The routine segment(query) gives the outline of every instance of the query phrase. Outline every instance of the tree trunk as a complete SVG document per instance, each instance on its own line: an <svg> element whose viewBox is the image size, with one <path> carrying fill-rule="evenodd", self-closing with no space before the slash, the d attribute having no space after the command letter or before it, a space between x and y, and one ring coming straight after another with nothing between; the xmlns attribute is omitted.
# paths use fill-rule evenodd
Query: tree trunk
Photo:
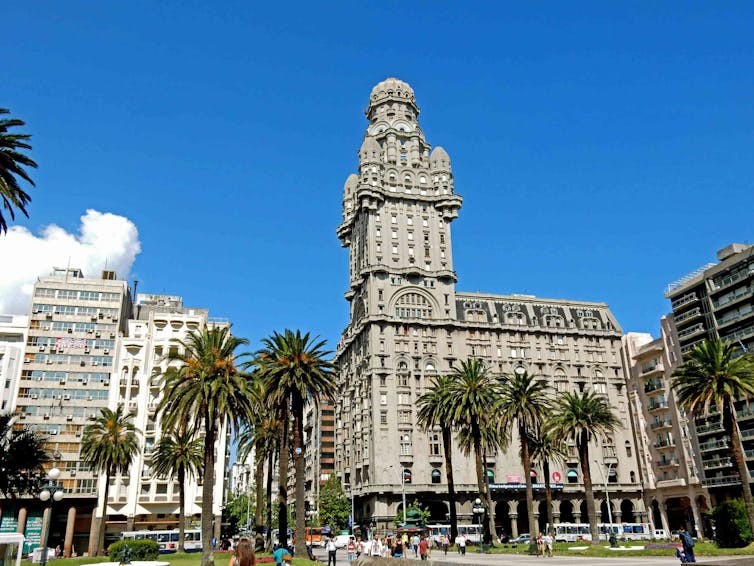
<svg viewBox="0 0 754 566"><path fill-rule="evenodd" d="M266 488L266 510L267 514L266 523L267 527L266 540L266 548L268 552L272 550L272 505L272 480L274 468L275 453L273 449L268 456L268 466Z"/></svg>
<svg viewBox="0 0 754 566"><path fill-rule="evenodd" d="M302 557L307 555L306 544L306 539L304 535L306 527L305 482L305 447L303 441L303 418L304 404L301 398L298 394L294 393L292 406L294 430L293 441L293 454L295 470L295 516L296 532L298 536L295 537L295 554Z"/></svg>
<svg viewBox="0 0 754 566"><path fill-rule="evenodd" d="M456 503L456 498L454 480L452 462L452 433L450 427L442 427L442 435L443 447L445 458L445 463L448 491L450 530L450 541L454 542L458 534L458 525Z"/></svg>
<svg viewBox="0 0 754 566"><path fill-rule="evenodd" d="M552 490L550 482L550 468L548 458L543 458L542 465L543 469L545 492L546 509L548 530L554 535L554 518L553 511Z"/></svg>
<svg viewBox="0 0 754 566"><path fill-rule="evenodd" d="M288 528L287 515L287 482L289 458L288 435L288 424L289 414L288 407L284 406L282 413L282 431L280 444L279 461L279 469L278 512L278 526L279 532L278 539L280 547L287 547L287 532Z"/></svg>
<svg viewBox="0 0 754 566"><path fill-rule="evenodd" d="M528 552L531 554L537 554L536 535L539 531L538 525L534 513L534 502L531 472L531 458L527 432L525 426L519 426L519 431L522 464L524 469L526 500L526 504L528 516L529 531L531 535Z"/></svg>
<svg viewBox="0 0 754 566"><path fill-rule="evenodd" d="M264 510L264 457L257 447L255 455L255 534L255 552L263 552L264 548L264 539L262 533Z"/></svg>
<svg viewBox="0 0 754 566"><path fill-rule="evenodd" d="M215 455L215 440L216 434L215 423L210 420L210 416L205 411L204 420L205 427L204 450L201 527L202 533L202 559L201 566L214 566L213 546L211 542L214 537L213 520L213 498Z"/></svg>
<svg viewBox="0 0 754 566"><path fill-rule="evenodd" d="M185 471L182 466L178 470L177 478L179 487L179 529L178 552L181 553L185 552Z"/></svg>
<svg viewBox="0 0 754 566"><path fill-rule="evenodd" d="M104 552L104 546L107 512L107 508L109 492L109 485L112 475L112 471L108 471L106 474L106 482L104 492L104 498L101 513L101 517L98 524L97 545L92 555L97 556Z"/></svg>
<svg viewBox="0 0 754 566"><path fill-rule="evenodd" d="M591 477L589 457L588 436L585 430L580 435L577 441L581 468L582 472L587 509L588 521L590 526L591 540L592 545L599 545L599 532Z"/></svg>
<svg viewBox="0 0 754 566"><path fill-rule="evenodd" d="M731 399L723 407L723 415L724 429L730 431L731 445L731 450L733 458L737 466L742 486L742 492L747 512L748 520L754 531L754 504L749 479L749 475L741 444L740 433L735 415L735 407Z"/></svg>
<svg viewBox="0 0 754 566"><path fill-rule="evenodd" d="M473 423L471 428L475 457L476 471L479 490L480 494L480 498L487 509L487 523L484 527L484 541L487 545L492 543L492 536L495 532L494 517L494 510L492 506L492 502L487 480L486 470L483 469L482 455L481 436L478 423Z"/></svg>

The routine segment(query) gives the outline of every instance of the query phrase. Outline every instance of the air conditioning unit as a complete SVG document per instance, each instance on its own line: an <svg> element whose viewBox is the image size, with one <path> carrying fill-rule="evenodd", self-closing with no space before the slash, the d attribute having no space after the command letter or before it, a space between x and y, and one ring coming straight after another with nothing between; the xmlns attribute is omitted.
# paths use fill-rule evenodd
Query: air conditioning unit
<svg viewBox="0 0 754 566"><path fill-rule="evenodd" d="M90 349L88 347L84 349L84 353L90 353Z"/></svg>
<svg viewBox="0 0 754 566"><path fill-rule="evenodd" d="M113 322L117 322L118 321L118 317L117 316L113 316L112 319Z"/></svg>
<svg viewBox="0 0 754 566"><path fill-rule="evenodd" d="M105 349L103 350L104 354L109 354L109 349Z"/></svg>
<svg viewBox="0 0 754 566"><path fill-rule="evenodd" d="M57 429L53 429L49 431L50 436L51 435L56 435L58 434L58 430Z"/></svg>
<svg viewBox="0 0 754 566"><path fill-rule="evenodd" d="M92 315L94 316L91 316L91 320L93 321L97 321L97 319L98 319L96 315Z"/></svg>
<svg viewBox="0 0 754 566"><path fill-rule="evenodd" d="M52 313L46 313L46 318L47 320L51 320L52 318Z"/></svg>
<svg viewBox="0 0 754 566"><path fill-rule="evenodd" d="M93 399L93 398L90 394L87 398L88 401L92 401Z"/></svg>
<svg viewBox="0 0 754 566"><path fill-rule="evenodd" d="M46 362L48 365L52 365L53 364L53 360L48 358L46 361Z"/></svg>
<svg viewBox="0 0 754 566"><path fill-rule="evenodd" d="M71 398L70 394L65 394L62 396L63 400L70 400Z"/></svg>
<svg viewBox="0 0 754 566"><path fill-rule="evenodd" d="M95 360L95 361L92 362L93 367L94 366L98 366L99 364L99 362ZM83 363L82 364L83 366Z"/></svg>
<svg viewBox="0 0 754 566"><path fill-rule="evenodd" d="M36 380L39 381L43 381L43 376L39 375L41 376L37 376Z"/></svg>
<svg viewBox="0 0 754 566"><path fill-rule="evenodd" d="M38 314L40 312L39 309L33 309L32 312L32 314Z"/></svg>
<svg viewBox="0 0 754 566"><path fill-rule="evenodd" d="M42 329L46 331L52 330L51 329L51 327L49 326L44 326Z"/></svg>
<svg viewBox="0 0 754 566"><path fill-rule="evenodd" d="M113 339L117 336L116 335L113 331L113 333L110 333L110 338Z"/></svg>
<svg viewBox="0 0 754 566"><path fill-rule="evenodd" d="M76 476L77 471L74 469L69 472L70 474L70 476Z"/></svg>
<svg viewBox="0 0 754 566"><path fill-rule="evenodd" d="M92 334L94 333L94 329L90 328L88 330L87 328L87 333Z"/></svg>
<svg viewBox="0 0 754 566"><path fill-rule="evenodd" d="M107 379L103 381L104 386L105 385L109 385L110 383L111 382Z"/></svg>
<svg viewBox="0 0 754 566"><path fill-rule="evenodd" d="M90 419L91 418L95 418L97 417L97 413L93 412L88 415ZM91 401L91 396L90 399Z"/></svg>
<svg viewBox="0 0 754 566"><path fill-rule="evenodd" d="M46 351L45 350L45 345L40 345L39 347L39 351L42 352Z"/></svg>
<svg viewBox="0 0 754 566"><path fill-rule="evenodd" d="M31 399L38 399L38 394L34 393L35 394L31 394Z"/></svg>
<svg viewBox="0 0 754 566"><path fill-rule="evenodd" d="M71 421L73 420L73 416L74 415L70 414L66 416L66 420Z"/></svg>
<svg viewBox="0 0 754 566"><path fill-rule="evenodd" d="M25 358L24 361L24 363L31 363L31 359L29 358Z"/></svg>
<svg viewBox="0 0 754 566"><path fill-rule="evenodd" d="M95 334L95 337L99 338L100 336L101 338L101 332L97 331Z"/></svg>
<svg viewBox="0 0 754 566"><path fill-rule="evenodd" d="M19 413L18 415L19 419L24 419L26 418L26 414L24 413Z"/></svg>
<svg viewBox="0 0 754 566"><path fill-rule="evenodd" d="M71 334L73 332L73 328L68 327L70 328L67 329L67 333Z"/></svg>
<svg viewBox="0 0 754 566"><path fill-rule="evenodd" d="M63 395L57 395L56 398L57 400L61 400L63 399Z"/></svg>
<svg viewBox="0 0 754 566"><path fill-rule="evenodd" d="M97 315L99 319L103 319L104 317L103 313L98 313L98 315Z"/></svg>
<svg viewBox="0 0 754 566"><path fill-rule="evenodd" d="M89 381L85 378L81 380L81 384L84 385L86 385L88 382Z"/></svg>
<svg viewBox="0 0 754 566"><path fill-rule="evenodd" d="M82 361L81 359L80 364L83 368L86 364L87 363L83 360ZM94 365L96 365L96 362L94 362Z"/></svg>
<svg viewBox="0 0 754 566"><path fill-rule="evenodd" d="M43 418L46 419L50 419L50 414L44 414Z"/></svg>

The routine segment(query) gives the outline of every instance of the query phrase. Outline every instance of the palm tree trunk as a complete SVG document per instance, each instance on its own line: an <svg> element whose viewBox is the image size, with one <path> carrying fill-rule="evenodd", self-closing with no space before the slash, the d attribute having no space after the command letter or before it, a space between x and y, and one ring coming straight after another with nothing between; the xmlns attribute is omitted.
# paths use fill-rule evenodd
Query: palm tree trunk
<svg viewBox="0 0 754 566"><path fill-rule="evenodd" d="M303 401L298 394L294 394L292 406L294 430L293 441L293 454L295 470L295 515L296 533L299 535L295 537L295 553L302 557L307 555L306 544L306 538L304 535L306 526L305 503L305 447L303 441L303 413L304 407Z"/></svg>
<svg viewBox="0 0 754 566"><path fill-rule="evenodd" d="M179 529L178 552L181 553L185 552L185 471L182 466L178 470L177 476L179 488Z"/></svg>
<svg viewBox="0 0 754 566"><path fill-rule="evenodd" d="M452 462L452 435L450 427L442 427L442 436L448 491L449 514L450 524L450 540L454 542L458 534L458 527L456 503L456 498L454 480Z"/></svg>
<svg viewBox="0 0 754 566"><path fill-rule="evenodd" d="M205 412L204 420L205 426L204 451L203 477L202 488L202 514L201 519L202 541L202 559L201 566L213 566L214 562L213 549L211 542L214 537L213 524L213 497L214 477L215 455L215 438L216 434L215 423L210 420L209 414Z"/></svg>
<svg viewBox="0 0 754 566"><path fill-rule="evenodd" d="M280 546L287 547L287 532L288 528L287 515L287 482L289 458L288 435L288 422L289 414L288 407L284 406L282 413L282 432L280 444L279 461L279 476L278 481L279 485L278 496L278 528L279 530L278 539Z"/></svg>
<svg viewBox="0 0 754 566"><path fill-rule="evenodd" d="M735 415L735 407L731 399L723 406L723 415L724 429L730 431L731 445L731 452L734 460L737 466L742 486L742 492L750 525L754 531L754 503L750 486L748 469L744 457L741 445L740 433Z"/></svg>
<svg viewBox="0 0 754 566"><path fill-rule="evenodd" d="M487 545L492 543L492 536L495 531L494 518L494 511L487 480L486 472L483 467L482 456L481 435L478 424L472 423L471 429L475 454L476 471L480 497L487 509L487 523L484 529L484 541Z"/></svg>
<svg viewBox="0 0 754 566"><path fill-rule="evenodd" d="M268 456L268 466L266 488L266 510L267 514L266 523L267 527L266 546L267 550L271 552L272 546L272 541L271 537L272 527L272 488L275 453L273 449Z"/></svg>
<svg viewBox="0 0 754 566"><path fill-rule="evenodd" d="M589 456L588 437L587 432L582 431L578 440L578 447L583 479L588 519L590 525L591 541L592 545L599 545L599 534L593 490L590 469Z"/></svg>
<svg viewBox="0 0 754 566"><path fill-rule="evenodd" d="M264 467L265 459L258 447L255 456L256 459L255 466L255 552L262 552L264 549L264 540L261 528L263 524L264 508Z"/></svg>
<svg viewBox="0 0 754 566"><path fill-rule="evenodd" d="M107 514L107 507L108 501L110 480L113 472L109 471L106 474L106 482L104 492L104 498L101 512L101 516L98 527L97 540L97 545L94 550L93 555L96 556L104 551L105 534Z"/></svg>
<svg viewBox="0 0 754 566"><path fill-rule="evenodd" d="M543 458L542 465L543 469L545 492L546 509L548 530L552 532L554 537L554 518L553 513L552 490L550 482L550 470L549 461L547 458Z"/></svg>
<svg viewBox="0 0 754 566"><path fill-rule="evenodd" d="M531 537L528 550L530 554L536 554L537 550L536 539L536 533L539 531L534 512L534 502L532 481L531 474L531 458L527 431L525 427L519 425L519 433L521 449L521 457L524 470L526 498L526 503L528 518L529 530Z"/></svg>

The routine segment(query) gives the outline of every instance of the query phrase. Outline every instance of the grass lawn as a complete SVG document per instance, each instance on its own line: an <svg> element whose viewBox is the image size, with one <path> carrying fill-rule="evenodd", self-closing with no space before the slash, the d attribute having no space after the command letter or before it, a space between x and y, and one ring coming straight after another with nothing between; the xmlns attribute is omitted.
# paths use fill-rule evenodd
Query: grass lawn
<svg viewBox="0 0 754 566"><path fill-rule="evenodd" d="M558 555L575 556L581 555L586 556L607 557L644 556L675 556L676 549L675 544L671 547L647 548L640 550L610 550L605 543L594 547L585 543L555 543L554 548L554 554ZM754 555L754 544L741 548L720 548L713 542L697 542L694 549L695 556L717 556ZM528 545L504 545L498 544L488 552L503 554L528 554ZM643 545L645 541L637 541L629 543L619 543L621 547L639 546ZM582 550L568 550L575 546L589 546ZM470 554L479 549L469 547L466 552ZM651 543L655 546L659 546L663 543Z"/></svg>
<svg viewBox="0 0 754 566"><path fill-rule="evenodd" d="M165 554L159 556L157 560L167 562L172 566L199 566L201 562L201 553L197 553ZM101 557L93 557L61 558L48 561L48 566L74 566L106 562L110 561L106 555ZM222 552L220 553L215 553L215 562L216 566L227 566L231 556L229 552ZM294 558L293 562L293 566L307 566L313 564L307 559L302 559ZM27 560L22 560L22 566L38 566ZM269 554L257 554L257 557L272 556ZM274 563L268 563L274 566Z"/></svg>

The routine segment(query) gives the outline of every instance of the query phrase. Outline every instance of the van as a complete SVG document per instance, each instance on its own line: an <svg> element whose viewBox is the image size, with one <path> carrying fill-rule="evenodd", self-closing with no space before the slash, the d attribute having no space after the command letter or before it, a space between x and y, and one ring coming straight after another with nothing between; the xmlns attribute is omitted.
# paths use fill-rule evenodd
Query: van
<svg viewBox="0 0 754 566"><path fill-rule="evenodd" d="M664 540L668 540L668 536L666 530L662 529L654 529L653 534L653 538L656 539Z"/></svg>

